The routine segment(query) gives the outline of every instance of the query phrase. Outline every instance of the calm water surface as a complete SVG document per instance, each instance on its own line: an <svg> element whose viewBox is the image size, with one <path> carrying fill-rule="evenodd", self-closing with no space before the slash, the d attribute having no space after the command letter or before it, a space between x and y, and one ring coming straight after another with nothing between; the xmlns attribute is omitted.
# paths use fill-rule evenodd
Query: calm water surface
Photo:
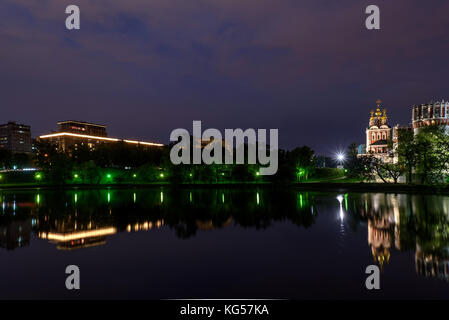
<svg viewBox="0 0 449 320"><path fill-rule="evenodd" d="M0 298L131 298L154 299L177 298L339 298L449 298L449 197L374 193L322 193L270 188L218 189L180 189L157 187L149 189L51 190L0 190ZM373 292L365 289L365 267L375 263L381 267L381 290ZM65 267L71 263L81 268L81 290L74 292L65 289Z"/></svg>

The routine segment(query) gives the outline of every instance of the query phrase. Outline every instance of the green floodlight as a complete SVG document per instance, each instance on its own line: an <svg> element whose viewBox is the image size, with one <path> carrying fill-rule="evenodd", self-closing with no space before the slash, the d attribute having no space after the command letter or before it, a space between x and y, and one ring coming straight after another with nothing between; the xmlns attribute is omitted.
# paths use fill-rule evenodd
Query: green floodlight
<svg viewBox="0 0 449 320"><path fill-rule="evenodd" d="M191 173L188 175L191 177L193 177L193 174Z"/></svg>
<svg viewBox="0 0 449 320"><path fill-rule="evenodd" d="M162 173L160 173L160 177L163 178L164 178L164 174Z"/></svg>
<svg viewBox="0 0 449 320"><path fill-rule="evenodd" d="M79 178L79 175L78 174L74 174L74 178L77 179Z"/></svg>
<svg viewBox="0 0 449 320"><path fill-rule="evenodd" d="M133 174L133 178L136 178L137 176L137 174Z"/></svg>
<svg viewBox="0 0 449 320"><path fill-rule="evenodd" d="M35 176L36 181L37 180L41 180L42 178L42 174L40 173L36 173Z"/></svg>
<svg viewBox="0 0 449 320"><path fill-rule="evenodd" d="M107 176L105 176L109 179L113 178L112 177L112 175L111 174L107 174Z"/></svg>

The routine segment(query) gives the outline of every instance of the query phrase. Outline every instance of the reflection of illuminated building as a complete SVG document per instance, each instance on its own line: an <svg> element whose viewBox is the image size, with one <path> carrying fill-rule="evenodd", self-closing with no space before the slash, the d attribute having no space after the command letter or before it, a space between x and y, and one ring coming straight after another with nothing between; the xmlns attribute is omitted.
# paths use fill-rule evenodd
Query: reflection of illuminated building
<svg viewBox="0 0 449 320"><path fill-rule="evenodd" d="M373 220L368 220L368 242L371 247L373 258L375 262L379 264L382 269L384 262L389 262L390 254L390 249L392 241L391 230L391 225L384 219L377 219Z"/></svg>
<svg viewBox="0 0 449 320"><path fill-rule="evenodd" d="M390 258L390 250L393 245L398 249L400 248L399 225L400 220L399 215L399 205L398 196L379 194L373 195L365 195L365 207L361 214L365 215L368 219L368 244L370 245L374 261L382 268L384 263L388 263Z"/></svg>
<svg viewBox="0 0 449 320"><path fill-rule="evenodd" d="M29 245L30 241L31 227L31 223L29 219L25 221L16 221L12 222L5 226L0 226L0 247L5 248L8 250L12 250L16 248L27 246Z"/></svg>
<svg viewBox="0 0 449 320"><path fill-rule="evenodd" d="M71 216L56 220L48 220L46 216L37 221L38 229L43 231L38 232L38 237L42 239L46 239L56 244L58 249L68 250L101 245L105 244L107 236L115 234L118 230L110 225L100 224L90 221L80 221L75 219Z"/></svg>
<svg viewBox="0 0 449 320"><path fill-rule="evenodd" d="M39 238L46 239L52 242L57 244L57 249L75 249L100 245L105 244L106 236L111 235L116 233L116 229L112 227L106 227L97 229L63 233L49 232L43 232L39 233Z"/></svg>
<svg viewBox="0 0 449 320"><path fill-rule="evenodd" d="M421 251L421 247L417 246L415 257L415 265L417 274L422 276L435 278L442 279L449 281L449 250L447 249L441 254L427 254Z"/></svg>
<svg viewBox="0 0 449 320"><path fill-rule="evenodd" d="M215 229L216 223L215 224L213 220L205 221L197 220L196 223L198 229L203 230L211 230ZM225 227L231 225L232 221L233 221L231 216L220 226Z"/></svg>
<svg viewBox="0 0 449 320"><path fill-rule="evenodd" d="M157 229L163 226L164 224L164 220L162 219L154 222L150 221L148 221L140 223L136 223L132 225L130 224L128 224L126 228L127 232L131 232L132 231L136 232L141 231L147 231L155 228Z"/></svg>
<svg viewBox="0 0 449 320"><path fill-rule="evenodd" d="M105 244L107 236L113 235L117 233L117 229L112 226L94 226L91 221L87 225L78 224L69 220L65 220L57 224L55 231L41 232L38 233L39 238L48 240L57 245L57 249L66 250L70 250L89 247L97 246ZM126 228L127 232L136 231L147 231L152 229L159 228L164 225L164 220L159 220L155 221L147 221L133 224L129 224Z"/></svg>

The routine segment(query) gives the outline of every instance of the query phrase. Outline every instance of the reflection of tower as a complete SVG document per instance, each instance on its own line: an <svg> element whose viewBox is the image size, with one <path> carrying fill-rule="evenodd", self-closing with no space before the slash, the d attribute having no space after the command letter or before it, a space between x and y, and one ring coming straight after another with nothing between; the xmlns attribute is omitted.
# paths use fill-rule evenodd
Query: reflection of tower
<svg viewBox="0 0 449 320"><path fill-rule="evenodd" d="M441 279L449 281L449 248L445 248L443 251L436 253L424 253L421 249L419 245L417 245L415 256L415 265L417 274L422 276Z"/></svg>
<svg viewBox="0 0 449 320"><path fill-rule="evenodd" d="M378 263L381 269L386 261L387 264L390 259L390 250L393 245L398 249L400 246L400 232L399 225L400 221L398 196L394 195L376 194L374 195L370 195L365 201L365 213L368 219L368 243L371 247L371 251L375 262Z"/></svg>
<svg viewBox="0 0 449 320"><path fill-rule="evenodd" d="M24 221L14 221L5 226L0 226L0 247L6 248L8 250L12 250L21 247L28 246L30 242L31 226L31 220L26 220Z"/></svg>
<svg viewBox="0 0 449 320"><path fill-rule="evenodd" d="M447 196L433 195L425 198L420 196L413 196L410 204L411 210L411 214L419 218L415 225L414 233L415 237L415 265L417 274L421 276L449 281L449 246L448 242L449 220L449 199Z"/></svg>
<svg viewBox="0 0 449 320"><path fill-rule="evenodd" d="M392 227L383 219L377 219L375 220L368 220L368 242L371 247L373 258L375 262L379 264L381 269L382 269L384 262L389 262L390 254L390 249L392 240L390 232Z"/></svg>

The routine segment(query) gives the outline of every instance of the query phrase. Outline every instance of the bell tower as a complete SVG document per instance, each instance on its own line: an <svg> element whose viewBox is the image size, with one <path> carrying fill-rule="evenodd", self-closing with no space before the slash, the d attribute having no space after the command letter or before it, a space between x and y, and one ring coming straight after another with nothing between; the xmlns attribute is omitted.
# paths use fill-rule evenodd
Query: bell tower
<svg viewBox="0 0 449 320"><path fill-rule="evenodd" d="M376 111L372 110L371 109L369 121L369 126L366 130L366 152L372 154L373 154L377 157L382 158L386 161L388 161L389 148L388 144L391 139L391 129L388 125L387 120L388 122L387 111L384 107L382 111L382 102L379 98L376 102Z"/></svg>

